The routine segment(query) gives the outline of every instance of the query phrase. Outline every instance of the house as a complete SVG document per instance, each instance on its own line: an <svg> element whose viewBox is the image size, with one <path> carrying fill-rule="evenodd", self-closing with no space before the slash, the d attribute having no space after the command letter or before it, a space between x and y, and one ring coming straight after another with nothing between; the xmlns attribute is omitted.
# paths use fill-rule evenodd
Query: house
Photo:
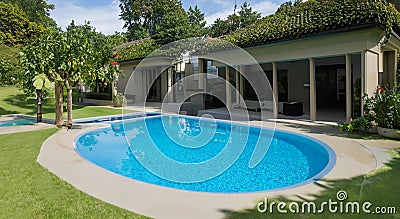
<svg viewBox="0 0 400 219"><path fill-rule="evenodd" d="M144 54L139 54L123 57L119 68L125 72L125 78L119 78L118 91L134 97L136 102L152 101L156 102L183 103L184 101L194 103L194 115L200 110L218 107L225 105L228 109L241 104L240 97L246 100L255 101L261 106L272 101L273 117L278 118L283 103L292 102L302 103L302 111L311 120L319 120L321 115L328 116L332 120L345 121L362 113L362 94L374 95L377 86L393 86L397 79L397 70L400 45L400 14L393 5L383 0L374 1L370 0L346 1L326 1L326 3L307 1L287 11L268 16L245 28L223 38L241 47L255 59L243 58L243 53L233 49L186 57L179 60L166 56L154 56L141 63ZM260 98L253 86L262 77L268 78L271 89L266 89L267 94ZM143 40L121 49L121 53L131 50L143 51L140 48L151 48L152 43L148 41L146 47L141 47ZM204 95L197 101L195 93L210 93L210 89L214 89L212 95ZM218 75L231 83L226 83L216 80ZM194 75L191 80L184 81L180 80L190 75ZM195 76L198 72L207 73L208 76ZM226 62L218 60L225 56ZM231 85L235 91L226 88ZM124 88L129 87L129 92ZM253 79L254 83L248 83ZM246 102L250 105L254 102Z"/></svg>

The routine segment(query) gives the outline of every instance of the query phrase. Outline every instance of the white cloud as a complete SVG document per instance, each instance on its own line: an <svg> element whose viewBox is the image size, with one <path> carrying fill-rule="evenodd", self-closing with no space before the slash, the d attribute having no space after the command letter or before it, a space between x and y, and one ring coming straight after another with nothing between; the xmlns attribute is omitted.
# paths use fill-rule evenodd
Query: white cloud
<svg viewBox="0 0 400 219"><path fill-rule="evenodd" d="M278 9L279 5L270 1L263 1L259 2L254 4L255 5L250 5L252 8L254 10L261 13L263 17L264 16L274 13Z"/></svg>
<svg viewBox="0 0 400 219"><path fill-rule="evenodd" d="M279 5L271 1L262 1L249 5L252 7L253 11L255 11L259 12L264 16L271 14L275 12L279 6ZM233 9L226 9L221 11L220 11L205 17L205 19L208 25L211 25L217 18L221 18L222 20L226 19L228 15L233 13ZM237 10L237 11L240 10L240 6L238 3Z"/></svg>
<svg viewBox="0 0 400 219"><path fill-rule="evenodd" d="M114 0L110 5L94 7L90 8L85 8L77 5L73 2L60 0L53 0L48 2L56 5L55 10L51 11L51 17L56 21L59 26L63 29L70 24L73 19L76 24L82 24L86 21L90 21L91 25L95 27L97 31L101 32L105 34L112 34L116 31L121 32L124 22L119 19L120 10L118 6L118 0Z"/></svg>
<svg viewBox="0 0 400 219"><path fill-rule="evenodd" d="M221 18L223 20L227 19L227 17L228 15L233 13L234 12L230 9L226 9L222 11L220 11L215 13L210 15L211 16L206 16L205 19L208 25L214 24L213 23L217 18Z"/></svg>

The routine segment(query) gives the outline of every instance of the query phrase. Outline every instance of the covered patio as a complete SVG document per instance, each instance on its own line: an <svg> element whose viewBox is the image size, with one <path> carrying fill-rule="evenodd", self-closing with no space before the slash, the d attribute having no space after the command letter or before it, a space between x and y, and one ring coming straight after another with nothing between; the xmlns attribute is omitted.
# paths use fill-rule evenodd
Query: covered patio
<svg viewBox="0 0 400 219"><path fill-rule="evenodd" d="M312 120L349 121L356 113L361 114L362 108L362 101L360 101L362 94L373 95L378 85L383 87L395 84L398 52L400 45L399 37L394 31L388 39L383 30L377 27L364 27L346 32L334 32L303 39L287 41L254 47L246 48L247 52L254 57L258 63L240 63L241 57L235 57L235 51L229 51L229 60L235 60L236 66L228 66L220 62L212 62L217 68L220 75L234 87L244 99L252 98L244 75L257 78L261 74L267 74L273 93L274 118L280 118L284 117L279 114L282 102L302 102L304 115L300 118ZM226 108L230 109L235 106L240 104L239 95L233 94L226 88ZM260 65L264 72L258 72L252 69L256 65ZM210 66L199 64L199 66L203 66L206 73ZM207 90L207 83L198 83L205 84L201 89ZM199 59L199 63L207 63L207 61ZM262 109L262 100L258 99ZM225 83L228 88L229 83Z"/></svg>

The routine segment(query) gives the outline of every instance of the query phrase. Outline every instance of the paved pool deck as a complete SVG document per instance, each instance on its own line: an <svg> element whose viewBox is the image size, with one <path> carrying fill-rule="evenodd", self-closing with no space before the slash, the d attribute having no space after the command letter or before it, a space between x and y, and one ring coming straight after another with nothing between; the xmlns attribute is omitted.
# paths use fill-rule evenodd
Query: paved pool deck
<svg viewBox="0 0 400 219"><path fill-rule="evenodd" d="M122 208L144 215L155 218L222 218L226 216L226 212L244 209L253 207L258 201L268 197L282 196L296 200L313 197L311 196L331 186L325 180L346 179L368 173L379 167L390 159L390 155L384 151L400 147L400 142L396 141L379 139L373 140L354 139L337 136L337 127L332 123L323 123L303 121L285 120L276 120L276 128L291 131L309 136L318 139L327 144L334 150L337 156L336 166L321 180L292 189L277 191L270 191L236 194L222 194L193 192L158 186L138 181L110 172L82 158L74 149L74 139L84 132L108 126L99 124L81 125L76 129L68 130L62 129L44 142L37 160L40 164L59 177L85 193ZM259 125L260 121L253 121L253 125Z"/></svg>
<svg viewBox="0 0 400 219"><path fill-rule="evenodd" d="M8 134L21 132L32 131L37 130L50 128L55 126L48 123L55 123L53 122L55 121L48 119L44 119L45 122L48 122L46 123L34 123L30 125L24 125L12 126L0 127L0 134ZM11 115L6 115L0 116L0 121L10 121L14 120L18 118L23 118L36 119L36 117L23 115L18 114L15 114Z"/></svg>

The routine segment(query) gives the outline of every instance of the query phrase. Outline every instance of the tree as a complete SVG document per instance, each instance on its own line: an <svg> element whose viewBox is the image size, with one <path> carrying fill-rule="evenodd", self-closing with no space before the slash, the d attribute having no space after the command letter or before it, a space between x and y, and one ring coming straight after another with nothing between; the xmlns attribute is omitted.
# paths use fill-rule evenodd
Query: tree
<svg viewBox="0 0 400 219"><path fill-rule="evenodd" d="M298 5L303 2L301 1L303 0L295 0L293 4L291 1L290 1L282 3L279 7L276 12L278 13L279 12L284 13L290 9L290 8Z"/></svg>
<svg viewBox="0 0 400 219"><path fill-rule="evenodd" d="M18 79L19 75L20 74L22 69L20 65L18 60L17 55L19 52L19 48L17 47L11 47L4 44L0 44L0 86L4 84L5 84L9 85L18 83Z"/></svg>
<svg viewBox="0 0 400 219"><path fill-rule="evenodd" d="M211 37L217 37L222 36L228 34L232 32L231 25L229 21L230 20L224 20L226 21L219 19L221 18L217 18L211 26L209 30L209 35L210 33Z"/></svg>
<svg viewBox="0 0 400 219"><path fill-rule="evenodd" d="M56 50L58 42L61 40L61 32L55 29L46 29L44 33L35 41L26 44L20 53L20 57L24 70L20 77L20 78L25 94L32 94L36 91L36 87L34 85L35 77L39 75L44 75L51 81L55 82L55 115L55 124L60 128L63 124L63 85L62 80L59 76L56 71L57 66L60 64L59 59L57 59L57 54ZM38 97L42 97L41 93Z"/></svg>
<svg viewBox="0 0 400 219"><path fill-rule="evenodd" d="M95 32L95 29L90 26L90 22L80 26L76 26L73 21L67 28L67 31L63 33L63 36L57 49L59 62L60 64L57 68L58 73L62 79L67 90L67 125L68 127L72 126L72 91L75 89L79 82L88 83L97 79L104 80L112 80L117 72L116 65L118 63L112 62L110 64L109 60L113 58L112 50L112 46L108 44L107 39L103 34Z"/></svg>
<svg viewBox="0 0 400 219"><path fill-rule="evenodd" d="M206 32L206 23L204 13L201 12L197 5L193 8L190 6L187 13L188 18L190 26L193 30L194 31L193 35L198 36L203 36Z"/></svg>
<svg viewBox="0 0 400 219"><path fill-rule="evenodd" d="M150 1L144 0L121 0L119 6L121 10L120 19L125 20L124 28L127 28L128 36L128 40L133 40L142 39L151 36L155 34L156 26L160 25L167 13L171 13L178 12L183 10L181 0L154 0Z"/></svg>
<svg viewBox="0 0 400 219"><path fill-rule="evenodd" d="M68 116L67 125L69 128L72 124L72 91L77 86L78 82L87 82L95 80L97 78L113 78L116 72L116 67L110 63L106 63L114 57L110 47L105 40L105 36L96 32L88 23L78 26L72 22L67 28L65 32L54 30L49 30L36 41L26 46L21 54L21 58L24 64L25 69L24 78L26 82L24 83L26 91L31 91L36 88L32 87L35 76L42 74L46 75L50 81L55 82L56 112L56 125L61 126L63 123L63 88L67 88L67 108Z"/></svg>
<svg viewBox="0 0 400 219"><path fill-rule="evenodd" d="M163 45L167 44L174 41L190 37L194 36L193 35L192 29L189 23L188 17L184 11L180 12L182 13L169 13L165 16L163 21L160 25L156 26L156 32L153 36L153 38L158 44Z"/></svg>
<svg viewBox="0 0 400 219"><path fill-rule="evenodd" d="M49 17L50 13L50 10L52 10L56 7L52 4L49 4L44 0L2 0L3 2L11 4L15 4L19 6L27 15L29 20L38 24L40 24L46 27L57 27L56 23L53 19Z"/></svg>
<svg viewBox="0 0 400 219"><path fill-rule="evenodd" d="M239 14L229 14L226 21L224 21L219 18L218 19L214 21L210 28L210 35L213 37L217 37L229 34L239 29L244 28L249 25L253 23L257 20L261 18L261 14L255 11L253 11L249 4L245 1L241 7L241 10L237 13Z"/></svg>
<svg viewBox="0 0 400 219"><path fill-rule="evenodd" d="M45 89L53 89L54 87L54 83L51 82L48 78L46 74L38 74L40 75L36 75L33 80L34 80L33 85L36 89L37 98L38 102L37 119L37 123L42 122L42 109L43 91Z"/></svg>
<svg viewBox="0 0 400 219"><path fill-rule="evenodd" d="M261 13L257 12L258 11L253 11L249 4L245 1L241 7L241 9L238 13L240 18L240 23L239 28L244 28L249 25L253 23L257 20L261 18Z"/></svg>
<svg viewBox="0 0 400 219"><path fill-rule="evenodd" d="M33 22L30 22L25 12L16 5L12 4L8 4L0 1L0 43L3 43L9 46L19 45L23 45L27 41L36 39L44 29L42 25L39 25Z"/></svg>

